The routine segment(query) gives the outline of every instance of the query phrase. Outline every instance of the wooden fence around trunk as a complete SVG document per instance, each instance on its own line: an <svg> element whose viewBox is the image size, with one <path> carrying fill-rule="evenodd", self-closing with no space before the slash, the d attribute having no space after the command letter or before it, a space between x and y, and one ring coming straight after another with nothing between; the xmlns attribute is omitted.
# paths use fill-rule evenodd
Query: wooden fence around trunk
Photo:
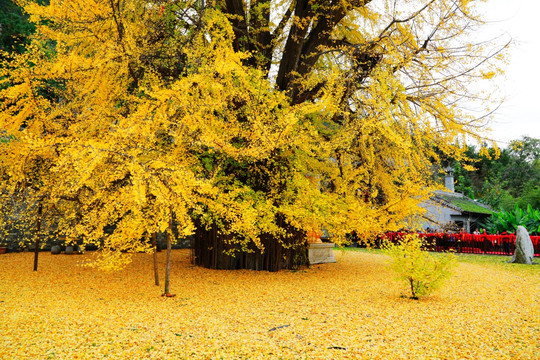
<svg viewBox="0 0 540 360"><path fill-rule="evenodd" d="M255 244L251 243L244 249L236 242L238 235L221 233L216 225L212 225L208 230L199 223L193 238L192 251L192 262L197 265L213 269L244 269L274 271L282 269L295 269L308 264L307 241L304 233L289 226L284 225L283 221L279 219L279 225L287 230L289 237L278 238L267 233L259 237L264 250L259 249Z"/></svg>

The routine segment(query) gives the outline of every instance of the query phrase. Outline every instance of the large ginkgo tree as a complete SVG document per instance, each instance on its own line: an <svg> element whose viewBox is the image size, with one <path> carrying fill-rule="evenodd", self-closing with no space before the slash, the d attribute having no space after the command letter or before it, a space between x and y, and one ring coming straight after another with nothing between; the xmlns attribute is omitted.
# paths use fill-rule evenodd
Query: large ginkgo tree
<svg viewBox="0 0 540 360"><path fill-rule="evenodd" d="M246 253L262 253L275 246L304 251L307 233L325 228L340 243L352 229L366 237L381 230L400 227L418 211L417 205L433 186L431 166L441 154L459 157L466 137L481 137L492 102L471 84L498 76L506 44L477 41L474 32L481 23L474 9L478 1L454 0L355 0L229 0L223 1L53 0L46 7L27 0L23 7L37 27L27 51L19 55L4 54L0 74L0 122L5 138L0 148L3 193L25 192L31 182L33 198L47 209L57 209L56 225L66 238L97 244L102 248L100 265L114 268L128 262L127 252L153 248L147 238L158 231L181 237L210 230L224 251L211 256L237 258ZM463 110L476 105L474 114Z"/></svg>

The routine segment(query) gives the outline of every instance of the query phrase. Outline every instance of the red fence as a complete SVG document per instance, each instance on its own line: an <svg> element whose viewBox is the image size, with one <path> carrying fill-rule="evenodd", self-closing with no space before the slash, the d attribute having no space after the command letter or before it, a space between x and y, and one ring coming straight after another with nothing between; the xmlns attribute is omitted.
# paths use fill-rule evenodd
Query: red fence
<svg viewBox="0 0 540 360"><path fill-rule="evenodd" d="M453 234L445 233L419 233L419 237L427 240L429 250L438 252L445 251L455 251L459 253L487 254L504 255L513 255L515 248L515 241L516 237L514 234L506 235L479 235L464 233ZM534 249L534 256L540 257L540 236L531 236ZM383 235L388 239L394 242L407 233L397 232L390 232Z"/></svg>

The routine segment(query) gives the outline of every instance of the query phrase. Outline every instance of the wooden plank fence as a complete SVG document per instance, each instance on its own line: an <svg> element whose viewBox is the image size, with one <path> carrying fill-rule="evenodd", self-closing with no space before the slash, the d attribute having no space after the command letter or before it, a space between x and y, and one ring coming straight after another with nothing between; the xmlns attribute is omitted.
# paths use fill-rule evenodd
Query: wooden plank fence
<svg viewBox="0 0 540 360"><path fill-rule="evenodd" d="M238 240L239 234L223 234L215 224L208 228L201 224L197 224L197 229L193 238L192 247L192 262L197 265L213 269L244 269L274 271L282 269L295 269L308 264L307 243L305 233L287 225L282 218L278 216L278 225L287 230L288 236L278 238L269 234L261 234L260 241L264 250L259 249L255 244L250 243L245 250L234 239Z"/></svg>

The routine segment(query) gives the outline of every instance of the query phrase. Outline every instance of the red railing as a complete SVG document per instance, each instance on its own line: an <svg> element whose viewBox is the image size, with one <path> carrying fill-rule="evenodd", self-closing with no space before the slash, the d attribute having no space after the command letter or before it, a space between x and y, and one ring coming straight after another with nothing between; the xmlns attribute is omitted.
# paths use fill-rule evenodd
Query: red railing
<svg viewBox="0 0 540 360"><path fill-rule="evenodd" d="M514 255L516 235L512 234L506 235L492 235L460 233L453 234L447 233L419 233L420 238L426 239L427 246L430 251L435 251L439 252L446 251L454 251L460 253L486 254L503 255ZM408 233L398 232L387 232L383 236L393 242L395 242ZM540 257L540 236L531 236L534 249L534 256Z"/></svg>

